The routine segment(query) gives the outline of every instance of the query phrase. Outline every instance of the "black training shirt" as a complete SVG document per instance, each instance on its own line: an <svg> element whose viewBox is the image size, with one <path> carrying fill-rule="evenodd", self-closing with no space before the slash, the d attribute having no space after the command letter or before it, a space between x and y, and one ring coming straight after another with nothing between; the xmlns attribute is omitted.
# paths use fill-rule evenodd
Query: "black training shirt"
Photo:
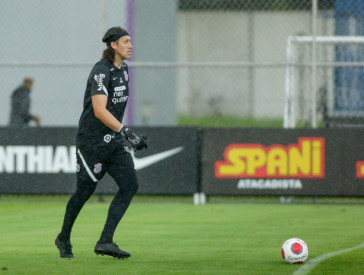
<svg viewBox="0 0 364 275"><path fill-rule="evenodd" d="M96 63L91 71L87 81L86 91L84 96L83 111L80 118L76 142L77 145L85 144L94 145L105 145L110 143L121 142L123 139L120 134L116 133L95 117L91 98L93 95L100 94L108 96L106 108L115 118L122 122L129 94L128 83L128 68L126 63L123 63L120 70L106 59L102 59Z"/></svg>

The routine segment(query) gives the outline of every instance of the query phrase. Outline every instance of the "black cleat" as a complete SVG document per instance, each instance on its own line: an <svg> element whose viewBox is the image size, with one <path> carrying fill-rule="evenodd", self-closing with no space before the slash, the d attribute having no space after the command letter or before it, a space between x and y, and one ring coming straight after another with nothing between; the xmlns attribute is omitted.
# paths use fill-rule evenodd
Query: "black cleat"
<svg viewBox="0 0 364 275"><path fill-rule="evenodd" d="M59 237L57 237L55 241L55 245L56 245L60 252L60 257L63 258L74 258L74 256L72 252L72 246L70 242L68 241L64 242L59 239Z"/></svg>
<svg viewBox="0 0 364 275"><path fill-rule="evenodd" d="M124 251L120 249L119 248L115 243L103 243L97 242L96 247L95 245L94 252L98 255L108 255L118 259L123 258L121 259L127 258L131 256L130 253Z"/></svg>

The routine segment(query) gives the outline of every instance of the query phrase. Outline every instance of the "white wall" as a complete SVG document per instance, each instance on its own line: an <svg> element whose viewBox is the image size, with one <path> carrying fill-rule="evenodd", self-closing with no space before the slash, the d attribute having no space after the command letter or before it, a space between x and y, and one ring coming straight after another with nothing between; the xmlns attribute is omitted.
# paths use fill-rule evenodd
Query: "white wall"
<svg viewBox="0 0 364 275"><path fill-rule="evenodd" d="M282 64L286 62L286 42L288 37L294 35L311 35L311 12L251 12L178 12L178 62L195 62L199 61L212 62L248 62ZM212 97L218 97L221 110L226 114L237 116L248 116L270 118L282 118L284 106L285 76L285 66L280 66L266 68L255 67L250 71L246 68L229 68L221 69L217 68L199 69L179 69L177 90L178 98L178 109L180 113L211 114L211 109L207 103ZM333 20L326 20L320 19L318 23L318 34L322 34L323 29L327 35L333 34Z"/></svg>
<svg viewBox="0 0 364 275"><path fill-rule="evenodd" d="M248 61L249 54L246 41L248 40L248 17L239 12L178 12L177 46L177 60L180 62L203 62L236 61ZM223 113L246 115L247 104L246 97L247 97L248 73L247 69L236 68L212 67L207 68L202 68L180 69L178 73L177 91L178 99L177 105L179 113L206 114L212 114L208 103L212 99L218 102L219 107Z"/></svg>

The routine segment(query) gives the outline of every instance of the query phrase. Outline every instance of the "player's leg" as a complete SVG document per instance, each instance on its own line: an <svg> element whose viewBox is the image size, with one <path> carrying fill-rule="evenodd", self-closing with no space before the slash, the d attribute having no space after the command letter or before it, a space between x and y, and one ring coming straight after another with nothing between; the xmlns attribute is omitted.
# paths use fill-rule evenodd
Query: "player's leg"
<svg viewBox="0 0 364 275"><path fill-rule="evenodd" d="M73 258L72 247L70 241L70 237L73 225L76 219L82 208L86 202L91 196L96 188L97 182L94 182L91 180L86 181L78 177L77 182L77 188L75 193L71 197L67 204L63 223L61 233L56 237L55 243L59 250L61 258Z"/></svg>
<svg viewBox="0 0 364 275"><path fill-rule="evenodd" d="M126 258L130 256L130 253L120 250L113 242L113 237L115 230L130 204L138 189L138 183L133 161L129 151L121 150L117 153L117 157L110 166L109 174L113 177L119 188L119 189L110 205L106 222L102 233L100 239L96 244L95 251L98 254L105 254L120 258Z"/></svg>
<svg viewBox="0 0 364 275"><path fill-rule="evenodd" d="M97 152L89 148L82 148L82 154L79 148L77 148L77 185L76 192L71 197L67 204L63 223L61 232L57 237L55 242L60 252L60 256L64 258L73 258L72 247L70 241L70 237L73 225L83 206L93 193L97 185L97 181L102 178L105 172L102 169L102 159Z"/></svg>
<svg viewBox="0 0 364 275"><path fill-rule="evenodd" d="M124 168L117 171L109 172L118 184L119 189L115 196L110 205L106 222L102 233L100 239L97 243L95 247L95 253L97 254L108 255L119 258L125 258L130 257L130 253L121 250L117 245L113 243L113 236L116 228L126 211L130 204L130 203L138 188L138 184L136 176L135 170L131 168L127 169Z"/></svg>
<svg viewBox="0 0 364 275"><path fill-rule="evenodd" d="M115 171L110 171L110 174L118 184L119 188L118 192L115 195L110 205L107 218L104 229L101 235L100 240L102 242L112 242L114 233L117 226L125 213L131 202L131 201L138 189L138 184L136 174L134 169L130 168L120 168Z"/></svg>
<svg viewBox="0 0 364 275"><path fill-rule="evenodd" d="M71 197L67 204L62 229L59 237L63 240L69 241L72 228L75 221L79 213L86 202L90 198L94 191L96 187L97 183L92 181L86 181L78 178L77 187L76 191Z"/></svg>

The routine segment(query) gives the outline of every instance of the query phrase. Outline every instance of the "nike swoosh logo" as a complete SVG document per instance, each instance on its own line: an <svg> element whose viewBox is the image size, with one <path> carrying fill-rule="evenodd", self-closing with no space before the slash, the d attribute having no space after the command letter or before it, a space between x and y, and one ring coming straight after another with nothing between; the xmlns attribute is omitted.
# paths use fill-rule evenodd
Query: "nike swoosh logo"
<svg viewBox="0 0 364 275"><path fill-rule="evenodd" d="M178 147L173 149L162 152L148 156L141 158L139 158L135 157L135 152L131 149L131 154L133 158L136 170L140 170L161 161L174 155L182 151L184 147Z"/></svg>

